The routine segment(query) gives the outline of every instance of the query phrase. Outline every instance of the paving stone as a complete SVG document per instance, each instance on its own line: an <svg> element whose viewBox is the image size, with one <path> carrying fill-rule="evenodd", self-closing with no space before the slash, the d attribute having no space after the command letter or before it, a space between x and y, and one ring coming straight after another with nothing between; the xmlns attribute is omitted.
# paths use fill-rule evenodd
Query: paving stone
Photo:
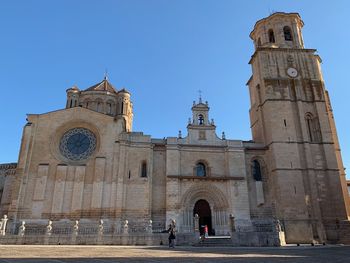
<svg viewBox="0 0 350 263"><path fill-rule="evenodd" d="M98 263L119 262L180 262L247 262L251 263L258 262L294 262L292 263L316 262L320 263L327 262L348 263L350 260L350 246L319 246L313 247L309 246L295 247L265 248L213 247L178 247L171 249L164 246L153 247L133 246L50 246L28 245L17 246L15 245L4 245L0 247L0 263L40 263L44 262L53 263L68 263L72 262L76 263L85 262L90 263L94 262Z"/></svg>

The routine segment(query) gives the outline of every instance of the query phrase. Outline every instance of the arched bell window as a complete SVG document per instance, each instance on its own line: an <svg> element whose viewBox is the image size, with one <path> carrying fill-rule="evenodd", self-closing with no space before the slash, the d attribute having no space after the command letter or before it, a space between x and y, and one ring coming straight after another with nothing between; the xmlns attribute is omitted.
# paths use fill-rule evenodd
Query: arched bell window
<svg viewBox="0 0 350 263"><path fill-rule="evenodd" d="M272 29L271 28L268 32L269 42L271 43L275 43L275 38L274 33Z"/></svg>
<svg viewBox="0 0 350 263"><path fill-rule="evenodd" d="M205 164L201 162L198 162L196 166L196 176L205 177L207 175L206 168Z"/></svg>
<svg viewBox="0 0 350 263"><path fill-rule="evenodd" d="M121 109L120 113L123 114L124 114L124 102L121 102Z"/></svg>
<svg viewBox="0 0 350 263"><path fill-rule="evenodd" d="M262 181L262 175L261 168L260 164L258 160L253 160L252 165L252 174L255 181Z"/></svg>
<svg viewBox="0 0 350 263"><path fill-rule="evenodd" d="M201 114L199 114L198 117L198 123L199 125L203 125L204 123L204 116Z"/></svg>
<svg viewBox="0 0 350 263"><path fill-rule="evenodd" d="M311 113L307 112L305 116L306 124L309 137L311 142L320 142L321 140L321 135L319 122L317 117L314 117Z"/></svg>
<svg viewBox="0 0 350 263"><path fill-rule="evenodd" d="M147 177L147 165L146 161L143 161L141 165L141 177L145 177L143 178Z"/></svg>
<svg viewBox="0 0 350 263"><path fill-rule="evenodd" d="M314 141L315 137L314 139L313 125L312 120L313 116L309 113L305 115L306 124L307 128L309 137L311 142Z"/></svg>
<svg viewBox="0 0 350 263"><path fill-rule="evenodd" d="M291 27L286 26L283 28L284 36L285 40L287 41L291 41L293 40L292 36L292 32L290 28Z"/></svg>

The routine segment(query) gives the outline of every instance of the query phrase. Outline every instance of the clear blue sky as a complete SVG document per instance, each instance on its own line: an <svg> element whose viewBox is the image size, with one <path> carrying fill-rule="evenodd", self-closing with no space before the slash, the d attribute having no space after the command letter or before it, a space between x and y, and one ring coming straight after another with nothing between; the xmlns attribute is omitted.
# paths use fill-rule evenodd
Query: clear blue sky
<svg viewBox="0 0 350 263"><path fill-rule="evenodd" d="M0 163L17 161L21 136L27 113L41 113L64 108L66 97L65 90L73 85L84 89L100 81L107 67L110 80L118 90L122 85L131 91L134 105L134 131L142 131L156 138L176 136L179 129L186 135L186 126L193 100L198 98L198 89L203 90L203 97L211 106L211 117L215 119L218 134L225 130L227 138L249 140L251 136L248 111L249 107L248 89L245 85L251 74L251 69L248 63L254 47L248 35L257 20L267 16L274 11L299 12L305 23L303 34L306 48L316 48L323 60L323 71L326 84L331 96L345 166L350 169L349 100L350 96L349 77L350 53L348 49L350 41L349 27L350 1L319 1L256 0L246 1L222 0L129 0L33 1L0 0L0 6L0 74L1 96Z"/></svg>

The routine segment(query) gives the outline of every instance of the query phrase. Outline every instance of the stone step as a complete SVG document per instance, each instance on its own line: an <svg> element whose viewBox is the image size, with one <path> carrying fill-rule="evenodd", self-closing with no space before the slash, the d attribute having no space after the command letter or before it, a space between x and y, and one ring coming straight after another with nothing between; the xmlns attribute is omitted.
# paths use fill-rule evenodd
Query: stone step
<svg viewBox="0 0 350 263"><path fill-rule="evenodd" d="M198 243L193 246L200 247L226 247L233 246L231 238L228 236L219 237L215 236L217 237L209 237L202 240Z"/></svg>

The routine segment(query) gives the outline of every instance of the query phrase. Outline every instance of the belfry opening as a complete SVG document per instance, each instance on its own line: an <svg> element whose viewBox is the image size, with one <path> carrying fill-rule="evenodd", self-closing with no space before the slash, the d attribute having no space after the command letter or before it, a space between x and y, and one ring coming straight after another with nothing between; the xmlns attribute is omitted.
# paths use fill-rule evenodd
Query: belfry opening
<svg viewBox="0 0 350 263"><path fill-rule="evenodd" d="M196 202L193 211L193 213L194 217L197 213L199 217L199 223L200 235L204 235L205 233L205 227L207 227L209 236L210 235L214 235L215 233L214 229L212 228L212 224L211 209L209 204L206 200L202 199L201 199Z"/></svg>

